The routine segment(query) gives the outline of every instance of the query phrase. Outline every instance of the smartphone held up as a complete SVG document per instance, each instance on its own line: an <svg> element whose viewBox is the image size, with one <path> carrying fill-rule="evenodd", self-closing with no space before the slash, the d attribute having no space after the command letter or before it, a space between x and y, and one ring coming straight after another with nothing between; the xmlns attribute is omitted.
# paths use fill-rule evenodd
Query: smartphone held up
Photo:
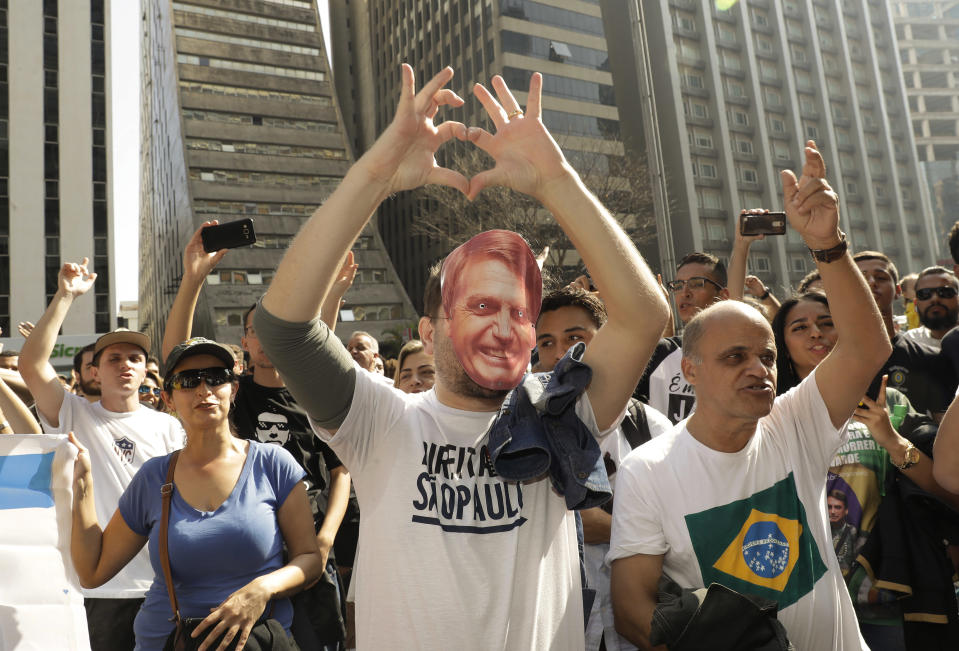
<svg viewBox="0 0 959 651"><path fill-rule="evenodd" d="M206 227L200 232L204 249L208 253L226 249L237 248L251 245L257 242L252 219L248 218Z"/></svg>
<svg viewBox="0 0 959 651"><path fill-rule="evenodd" d="M784 212L767 212L755 213L744 212L740 214L739 225L741 235L746 236L769 235L781 235L785 234L787 218Z"/></svg>

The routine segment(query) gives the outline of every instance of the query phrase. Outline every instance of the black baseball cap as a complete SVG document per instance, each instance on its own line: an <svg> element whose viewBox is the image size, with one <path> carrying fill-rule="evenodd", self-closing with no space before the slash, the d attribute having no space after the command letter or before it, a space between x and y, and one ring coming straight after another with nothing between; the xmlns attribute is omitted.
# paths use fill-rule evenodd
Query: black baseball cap
<svg viewBox="0 0 959 651"><path fill-rule="evenodd" d="M212 340L201 337L195 337L177 345L168 356L165 363L165 373L170 373L180 361L190 356L201 354L210 354L224 363L226 367L232 369L235 363L235 359L232 351L224 345Z"/></svg>

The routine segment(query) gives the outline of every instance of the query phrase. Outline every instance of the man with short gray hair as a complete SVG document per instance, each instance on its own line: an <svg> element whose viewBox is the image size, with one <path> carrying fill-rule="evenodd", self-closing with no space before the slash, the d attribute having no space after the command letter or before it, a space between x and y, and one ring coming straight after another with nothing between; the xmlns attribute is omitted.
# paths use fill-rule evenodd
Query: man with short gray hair
<svg viewBox="0 0 959 651"><path fill-rule="evenodd" d="M644 650L672 641L652 634L669 635L653 626L660 578L666 575L684 589L698 590L713 583L779 603L778 617L796 648L847 651L867 648L860 634L853 606L835 555L825 506L825 476L835 453L846 439L846 424L891 348L878 310L847 249L846 237L839 229L838 197L826 182L823 160L811 140L805 148L805 164L799 181L790 171L782 174L787 218L805 241L821 273L839 335L838 343L824 361L795 389L776 397L776 343L769 323L756 309L737 301L722 301L700 312L687 325L683 346L682 372L696 393L696 410L687 420L632 452L624 461L618 473L610 550L612 596L617 630ZM691 647L710 648L712 640L683 638Z"/></svg>

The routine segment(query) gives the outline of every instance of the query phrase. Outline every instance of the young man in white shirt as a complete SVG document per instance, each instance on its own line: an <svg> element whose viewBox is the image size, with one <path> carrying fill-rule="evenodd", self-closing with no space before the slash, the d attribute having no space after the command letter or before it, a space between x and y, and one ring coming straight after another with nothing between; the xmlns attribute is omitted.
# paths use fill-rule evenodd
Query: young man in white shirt
<svg viewBox="0 0 959 651"><path fill-rule="evenodd" d="M141 333L121 329L101 336L94 345L92 373L100 386L100 399L93 402L65 390L49 361L60 328L73 301L92 287L97 275L89 272L86 258L80 263L65 263L59 272L58 289L46 311L22 347L20 372L35 399L43 430L48 433L66 433L72 431L90 452L97 489L95 494L97 517L104 528L116 511L120 495L144 462L152 457L167 454L183 446L183 431L178 420L140 404L138 392L145 376L150 339ZM95 651L110 651L134 648L133 621L154 576L146 547L113 579L97 589L84 591L91 648Z"/></svg>
<svg viewBox="0 0 959 651"><path fill-rule="evenodd" d="M782 176L788 220L809 246L822 277L840 340L828 357L795 389L776 399L776 350L773 332L763 315L745 304L729 301L707 308L687 325L683 346L682 373L696 391L697 409L686 422L627 456L618 474L611 543L612 591L617 630L645 650L651 648L650 636L658 582L666 574L683 588L697 589L715 583L779 602L779 618L796 648L844 651L865 648L832 545L825 505L825 476L834 454L844 441L846 424L891 349L878 308L848 252L844 235L839 230L838 197L826 182L823 160L811 140L805 148L805 164L799 181L790 171Z"/></svg>
<svg viewBox="0 0 959 651"><path fill-rule="evenodd" d="M446 67L414 95L413 69L403 65L401 99L394 121L302 229L285 257L254 319L261 342L319 431L350 470L363 514L355 580L357 649L583 649L583 613L573 516L546 478L522 484L501 480L488 461L487 431L508 390L528 363L541 287L529 280L529 247L518 260L502 253L478 252L452 285L430 283L419 329L426 351L435 355L437 374L432 391L406 395L374 380L372 375L356 368L343 347L318 319L319 308L343 257L381 201L394 192L434 182L449 185L473 197L487 186L504 185L537 198L555 217L581 255L605 299L609 317L586 350L583 361L592 368L592 382L576 403L576 413L595 435L617 422L664 326L668 310L657 283L628 237L585 187L541 122L541 75L533 74L525 113L499 76L492 79L497 99L478 83L473 90L497 129L495 134L454 122L432 123L439 107L464 104L446 85L454 71ZM473 143L491 155L496 166L470 179L437 165L433 154L452 137ZM522 356L517 341L527 344Z"/></svg>

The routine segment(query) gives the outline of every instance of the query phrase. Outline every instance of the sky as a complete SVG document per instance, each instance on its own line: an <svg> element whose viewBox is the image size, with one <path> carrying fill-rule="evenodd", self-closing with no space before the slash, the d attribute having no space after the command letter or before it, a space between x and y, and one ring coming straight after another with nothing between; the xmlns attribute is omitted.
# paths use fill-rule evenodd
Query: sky
<svg viewBox="0 0 959 651"><path fill-rule="evenodd" d="M139 208L140 81L139 76L141 23L140 1L114 0L111 4L111 41L112 111L113 127L112 158L115 258L113 268L117 302L138 301L138 273L130 272L139 268L138 236ZM326 0L318 0L325 41L329 58L328 4Z"/></svg>

